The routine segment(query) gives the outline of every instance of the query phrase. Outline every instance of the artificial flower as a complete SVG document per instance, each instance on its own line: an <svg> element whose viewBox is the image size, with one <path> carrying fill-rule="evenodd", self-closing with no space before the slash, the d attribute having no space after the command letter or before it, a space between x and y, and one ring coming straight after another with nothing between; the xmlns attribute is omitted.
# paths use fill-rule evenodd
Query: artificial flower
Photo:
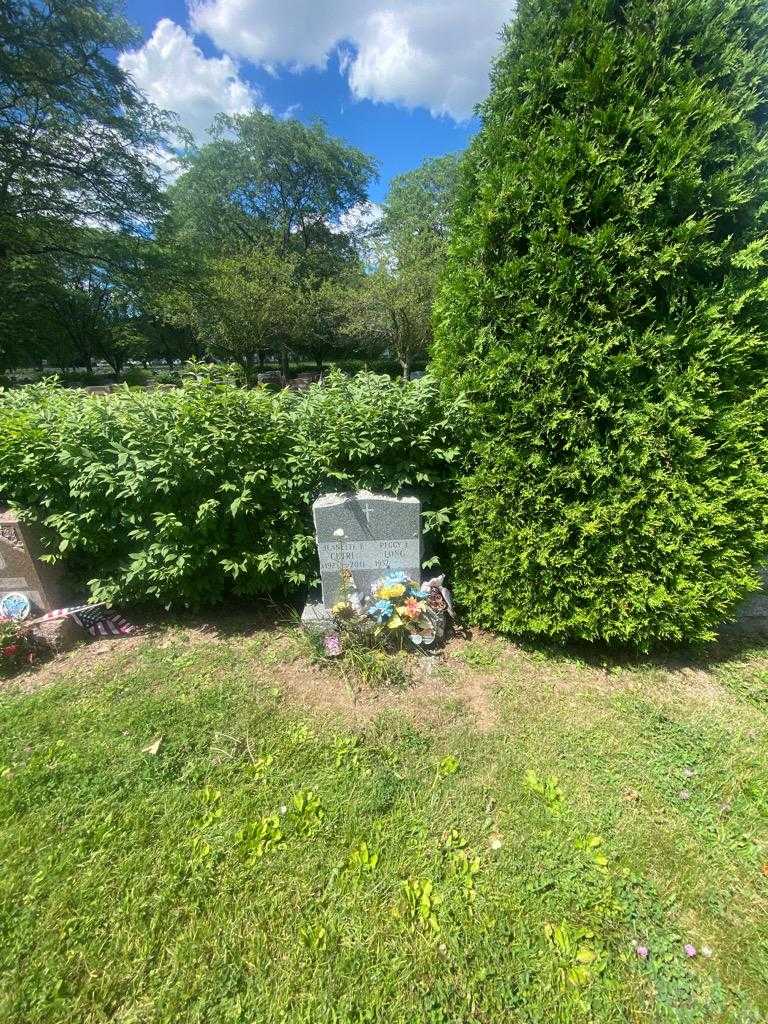
<svg viewBox="0 0 768 1024"><path fill-rule="evenodd" d="M17 654L18 650L18 646L15 642L2 648L2 652L4 656L9 658L13 657Z"/></svg>
<svg viewBox="0 0 768 1024"><path fill-rule="evenodd" d="M405 602L404 605L398 608L398 612L405 617L411 619L419 618L422 612L422 606L415 597L408 597Z"/></svg>
<svg viewBox="0 0 768 1024"><path fill-rule="evenodd" d="M332 615L338 618L350 618L353 613L352 605L347 601L340 601L331 608Z"/></svg>
<svg viewBox="0 0 768 1024"><path fill-rule="evenodd" d="M404 583L408 582L407 574L403 572L393 572L387 574L384 578L383 582L386 584L391 584Z"/></svg>
<svg viewBox="0 0 768 1024"><path fill-rule="evenodd" d="M369 615L380 623L387 621L394 614L394 604L388 600L379 600L369 608Z"/></svg>
<svg viewBox="0 0 768 1024"><path fill-rule="evenodd" d="M406 592L405 584L401 583L394 583L390 584L387 584L378 588L377 596L384 599L393 599L404 596Z"/></svg>
<svg viewBox="0 0 768 1024"><path fill-rule="evenodd" d="M329 634L324 637L324 649L327 656L332 657L340 656L342 652L340 637L336 634Z"/></svg>

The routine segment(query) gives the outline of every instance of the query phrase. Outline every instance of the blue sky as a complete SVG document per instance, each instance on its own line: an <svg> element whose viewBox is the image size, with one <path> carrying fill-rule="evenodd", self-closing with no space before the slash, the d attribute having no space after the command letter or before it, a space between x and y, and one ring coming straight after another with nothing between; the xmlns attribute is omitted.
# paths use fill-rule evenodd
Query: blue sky
<svg viewBox="0 0 768 1024"><path fill-rule="evenodd" d="M428 157L464 149L478 126L471 110L486 95L489 64L497 49L500 27L510 17L512 0L358 0L191 0L126 0L126 15L143 30L143 47L120 56L121 63L156 104L178 111L183 123L203 142L206 127L218 109L233 113L259 106L279 116L322 117L332 132L378 158L382 179L371 189L371 199L381 202L391 177L416 166Z"/></svg>

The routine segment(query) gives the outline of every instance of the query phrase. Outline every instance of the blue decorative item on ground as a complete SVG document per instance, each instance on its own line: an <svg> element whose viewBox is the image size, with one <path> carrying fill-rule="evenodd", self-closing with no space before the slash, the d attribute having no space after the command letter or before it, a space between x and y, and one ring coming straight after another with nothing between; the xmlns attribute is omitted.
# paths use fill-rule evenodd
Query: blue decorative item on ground
<svg viewBox="0 0 768 1024"><path fill-rule="evenodd" d="M17 620L23 620L29 617L31 610L31 605L29 599L25 594L18 592L11 592L4 595L0 600L0 617Z"/></svg>

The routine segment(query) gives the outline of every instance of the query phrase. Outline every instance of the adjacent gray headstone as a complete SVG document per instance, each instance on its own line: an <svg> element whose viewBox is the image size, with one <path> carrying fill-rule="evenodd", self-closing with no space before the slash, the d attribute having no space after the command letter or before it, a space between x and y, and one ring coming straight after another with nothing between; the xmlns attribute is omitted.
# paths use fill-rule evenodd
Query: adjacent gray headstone
<svg viewBox="0 0 768 1024"><path fill-rule="evenodd" d="M301 619L307 624L320 624L324 617L324 610L331 608L339 599L341 568L347 568L351 572L356 588L361 597L369 593L371 585L390 572L400 571L420 582L422 553L421 526L421 502L415 497L397 498L393 496L363 491L354 493L325 494L312 505L320 565L323 604L309 603Z"/></svg>
<svg viewBox="0 0 768 1024"><path fill-rule="evenodd" d="M0 598L9 593L20 592L29 599L33 615L72 603L66 588L61 568L40 561L41 549L38 533L34 527L20 522L14 513L0 506Z"/></svg>

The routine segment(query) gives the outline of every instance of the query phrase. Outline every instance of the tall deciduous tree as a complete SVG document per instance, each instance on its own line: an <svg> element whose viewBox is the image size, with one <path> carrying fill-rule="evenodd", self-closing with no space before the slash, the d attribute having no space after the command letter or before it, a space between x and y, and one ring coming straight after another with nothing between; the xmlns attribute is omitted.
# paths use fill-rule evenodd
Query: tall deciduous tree
<svg viewBox="0 0 768 1024"><path fill-rule="evenodd" d="M146 271L142 243L113 232L90 229L70 232L72 251L49 254L45 259L25 260L25 275L30 286L24 309L34 331L41 336L33 342L30 354L41 356L57 367L82 367L90 372L96 359L107 361L117 375L121 373L128 359L142 352L143 344L139 330L139 311L136 300L140 278Z"/></svg>
<svg viewBox="0 0 768 1024"><path fill-rule="evenodd" d="M173 210L170 228L179 238L191 238L206 248L219 252L269 243L303 255L316 250L341 248L344 239L330 230L345 211L367 199L367 187L377 171L373 160L357 149L329 136L322 123L305 125L295 119L282 120L258 111L245 114L219 117L214 126L214 140L190 155L188 168L172 190Z"/></svg>
<svg viewBox="0 0 768 1024"><path fill-rule="evenodd" d="M196 311L199 335L216 355L240 363L249 382L261 352L277 351L280 355L283 375L287 375L288 352L295 333L299 306L295 257L285 255L279 248L263 246L233 256L221 257L212 261L204 290L199 294Z"/></svg>
<svg viewBox="0 0 768 1024"><path fill-rule="evenodd" d="M108 0L6 0L0 6L0 266L15 254L45 251L67 246L57 235L58 226L87 223L132 228L137 218L155 216L160 208L160 172L148 157L159 144L169 119L151 106L109 55L137 41L137 34L119 14L117 4Z"/></svg>
<svg viewBox="0 0 768 1024"><path fill-rule="evenodd" d="M367 257L370 273L360 279L358 285L347 290L349 332L365 338L376 348L387 351L397 360L406 379L414 361L425 355L432 340L432 315L437 283L444 267L458 179L459 156L449 155L427 161L419 167L394 179L383 204L382 217L367 230Z"/></svg>
<svg viewBox="0 0 768 1024"><path fill-rule="evenodd" d="M450 154L428 160L414 170L396 177L392 180L383 207L382 216L376 227L377 234L385 240L389 249L400 263L415 259L432 264L437 274L441 270L450 234L461 160L460 154Z"/></svg>
<svg viewBox="0 0 768 1024"><path fill-rule="evenodd" d="M394 270L382 262L376 270L363 276L358 283L347 291L347 329L352 337L361 338L378 353L387 352L399 363L404 378L408 379L414 360L425 355L432 337L432 305L434 281L431 271L414 264L405 272L400 268Z"/></svg>
<svg viewBox="0 0 768 1024"><path fill-rule="evenodd" d="M350 273L324 278L305 278L301 283L297 298L297 314L294 346L302 353L312 358L320 371L324 370L326 361L353 353L358 348L358 339L347 329L349 309L347 297L351 290L357 287L361 274Z"/></svg>
<svg viewBox="0 0 768 1024"><path fill-rule="evenodd" d="M493 75L492 91L463 178L449 271L439 304L437 365L451 388L462 387L470 402L473 471L464 483L453 534L456 592L476 622L511 632L648 645L656 640L705 639L757 582L756 568L768 557L768 275L768 9L762 0L522 0Z"/></svg>

